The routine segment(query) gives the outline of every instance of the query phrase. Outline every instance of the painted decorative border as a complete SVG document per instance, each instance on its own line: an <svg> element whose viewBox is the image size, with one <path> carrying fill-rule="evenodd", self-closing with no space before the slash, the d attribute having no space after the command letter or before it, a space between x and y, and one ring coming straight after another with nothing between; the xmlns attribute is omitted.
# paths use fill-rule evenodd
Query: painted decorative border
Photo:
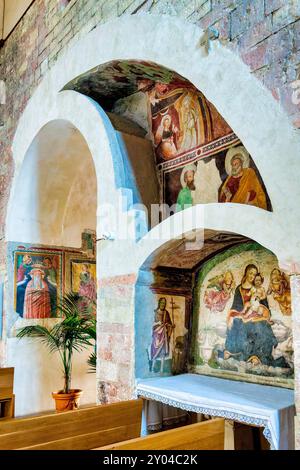
<svg viewBox="0 0 300 470"><path fill-rule="evenodd" d="M239 138L233 133L228 135L217 139L209 143L195 148L187 151L181 154L175 158L171 160L158 164L157 168L159 172L164 172L176 169L177 168L183 166L188 163L193 163L194 161L202 159L217 153L235 144L240 143Z"/></svg>

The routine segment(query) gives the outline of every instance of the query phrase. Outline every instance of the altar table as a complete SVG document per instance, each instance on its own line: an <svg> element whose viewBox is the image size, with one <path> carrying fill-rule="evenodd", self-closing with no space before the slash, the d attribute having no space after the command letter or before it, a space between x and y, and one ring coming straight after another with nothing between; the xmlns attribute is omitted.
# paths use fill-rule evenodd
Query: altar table
<svg viewBox="0 0 300 470"><path fill-rule="evenodd" d="M160 402L164 404L184 410L228 419L264 428L263 433L270 444L271 449L278 450L294 449L294 418L295 414L294 391L289 389L231 380L190 373L167 377L160 377L137 380L136 389L136 395L139 397Z"/></svg>

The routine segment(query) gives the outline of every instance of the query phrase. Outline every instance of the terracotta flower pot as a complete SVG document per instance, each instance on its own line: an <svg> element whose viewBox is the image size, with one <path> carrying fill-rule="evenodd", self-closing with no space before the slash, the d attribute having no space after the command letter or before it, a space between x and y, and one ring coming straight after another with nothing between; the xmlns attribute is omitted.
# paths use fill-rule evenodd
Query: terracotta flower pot
<svg viewBox="0 0 300 470"><path fill-rule="evenodd" d="M60 391L61 392L52 392L52 397L54 398L56 405L56 412L60 412L78 409L79 405L79 399L83 392L79 389L71 389L69 393L67 394L64 393Z"/></svg>

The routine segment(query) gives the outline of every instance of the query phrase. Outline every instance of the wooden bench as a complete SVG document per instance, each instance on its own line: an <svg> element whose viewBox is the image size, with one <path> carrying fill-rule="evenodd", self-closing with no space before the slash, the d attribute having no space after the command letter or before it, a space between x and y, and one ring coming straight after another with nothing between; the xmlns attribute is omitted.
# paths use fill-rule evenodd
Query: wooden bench
<svg viewBox="0 0 300 470"><path fill-rule="evenodd" d="M224 450L224 439L225 423L224 419L218 418L169 430L160 432L143 437L132 439L98 448L93 450Z"/></svg>
<svg viewBox="0 0 300 470"><path fill-rule="evenodd" d="M14 402L15 398L13 393L14 377L14 368L0 368L0 418L12 418L14 415Z"/></svg>
<svg viewBox="0 0 300 470"><path fill-rule="evenodd" d="M58 413L46 414L32 417L11 419L0 421L0 450L13 450L17 449L28 450L87 450L140 436L142 409L142 399L83 408L77 410Z"/></svg>

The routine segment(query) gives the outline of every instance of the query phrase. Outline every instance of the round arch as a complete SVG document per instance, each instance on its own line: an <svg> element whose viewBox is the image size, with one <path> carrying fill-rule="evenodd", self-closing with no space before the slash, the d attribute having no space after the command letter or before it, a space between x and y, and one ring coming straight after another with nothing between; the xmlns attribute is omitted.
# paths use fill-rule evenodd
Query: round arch
<svg viewBox="0 0 300 470"><path fill-rule="evenodd" d="M108 204L116 208L123 189L122 178L117 175L117 168L122 166L117 149L113 143L113 130L107 116L95 102L73 91L61 91L66 84L78 76L101 64L115 60L139 60L153 62L175 71L193 83L217 109L243 143L252 156L265 184L272 203L273 212L269 213L258 208L235 204L210 204L194 207L185 211L186 225L183 231L179 213L169 218L136 243L135 237L126 240L104 241L98 244L97 251L99 287L104 280L119 276L119 282L131 285L126 294L126 325L132 327L134 315L133 285L139 268L149 254L167 241L159 235L159 229L174 226L173 235L178 236L190 230L204 228L234 232L251 238L273 251L281 262L291 263L300 260L300 242L296 225L300 215L300 196L298 156L300 152L300 141L298 132L294 130L283 110L273 97L254 76L238 56L217 41L213 41L208 54L202 45L204 33L198 26L173 17L142 14L122 17L97 27L65 52L43 80L29 102L20 120L13 142L13 152L15 171L8 209L6 236L10 239L10 215L17 188L17 182L25 156L38 132L48 123L57 119L66 120L79 130L85 139L95 164L98 191L97 200L97 230L99 239L104 228L110 230L110 222L102 211L103 205ZM111 301L111 285L108 280L108 289L101 298L102 322L116 321L112 314L105 312L105 297ZM98 367L99 400L104 381L109 381L110 373L104 364ZM132 365L126 377L130 390L123 393L128 397L133 390L134 374ZM134 214L131 210L128 215L134 226ZM104 332L99 325L99 334ZM113 245L114 257L110 250Z"/></svg>

